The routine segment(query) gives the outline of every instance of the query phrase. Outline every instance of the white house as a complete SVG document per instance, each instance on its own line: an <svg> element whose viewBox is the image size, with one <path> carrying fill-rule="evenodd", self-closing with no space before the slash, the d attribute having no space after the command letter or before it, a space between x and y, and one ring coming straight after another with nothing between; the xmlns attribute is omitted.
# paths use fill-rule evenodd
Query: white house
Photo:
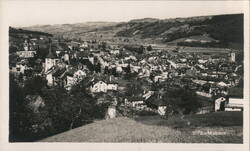
<svg viewBox="0 0 250 151"><path fill-rule="evenodd" d="M132 101L132 107L139 108L143 108L144 107L143 104L144 106L144 101L138 100L140 101Z"/></svg>
<svg viewBox="0 0 250 151"><path fill-rule="evenodd" d="M117 91L118 89L118 84L108 84L107 86L107 90L112 90Z"/></svg>
<svg viewBox="0 0 250 151"><path fill-rule="evenodd" d="M76 79L75 78L71 76L67 76L66 78L66 82L67 82L65 87L66 87L67 90L70 90L72 86L76 83Z"/></svg>
<svg viewBox="0 0 250 151"><path fill-rule="evenodd" d="M158 111L157 109L158 114L163 116L164 114L165 116L166 112L167 106L161 105L163 106L158 106Z"/></svg>
<svg viewBox="0 0 250 151"><path fill-rule="evenodd" d="M244 107L244 103L243 98L229 98L228 102L225 104L225 111L242 111Z"/></svg>
<svg viewBox="0 0 250 151"><path fill-rule="evenodd" d="M24 72L27 68L27 65L20 64L16 64L16 68L15 66L14 70L11 70L15 72L24 74Z"/></svg>
<svg viewBox="0 0 250 151"><path fill-rule="evenodd" d="M48 70L45 74L46 74L47 85L48 84L50 86L54 85L54 78L52 74L53 74L53 69Z"/></svg>
<svg viewBox="0 0 250 151"><path fill-rule="evenodd" d="M113 84L108 84L102 81L100 81L94 84L94 85L90 87L90 91L93 93L104 92L108 92L106 91L112 90L117 91L118 89L118 84L115 84L111 83Z"/></svg>
<svg viewBox="0 0 250 151"><path fill-rule="evenodd" d="M198 62L202 64L206 63L208 60L202 59L198 59Z"/></svg>
<svg viewBox="0 0 250 151"><path fill-rule="evenodd" d="M31 58L35 56L36 52L37 51L17 51L16 54L21 58Z"/></svg>
<svg viewBox="0 0 250 151"><path fill-rule="evenodd" d="M78 70L75 72L73 77L77 79L77 80L81 80L86 76L86 72L85 72L82 70Z"/></svg>
<svg viewBox="0 0 250 151"><path fill-rule="evenodd" d="M242 98L230 98L227 100L223 97L216 99L215 102L215 111L221 111L219 110L230 111L242 111L244 107L244 102Z"/></svg>
<svg viewBox="0 0 250 151"><path fill-rule="evenodd" d="M218 86L224 87L228 87L228 85L224 82L220 81L222 82L217 83Z"/></svg>
<svg viewBox="0 0 250 151"><path fill-rule="evenodd" d="M115 55L120 53L119 49L115 49L117 50L111 50L110 52L111 54L115 54Z"/></svg>
<svg viewBox="0 0 250 151"><path fill-rule="evenodd" d="M103 92L107 92L107 84L105 82L101 81L98 82L94 84L94 85L90 87L90 89L92 93Z"/></svg>

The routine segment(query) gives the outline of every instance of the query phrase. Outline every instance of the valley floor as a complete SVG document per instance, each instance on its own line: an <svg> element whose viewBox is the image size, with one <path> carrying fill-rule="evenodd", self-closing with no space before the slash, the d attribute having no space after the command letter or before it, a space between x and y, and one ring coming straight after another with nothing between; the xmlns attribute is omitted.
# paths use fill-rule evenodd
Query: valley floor
<svg viewBox="0 0 250 151"><path fill-rule="evenodd" d="M218 112L216 113L211 113L200 115L191 115L182 117L178 116L164 119L158 116L146 116L130 118L122 117L106 120L95 121L95 122L75 129L40 140L40 142L122 142L143 143L147 142L184 143L243 143L243 112Z"/></svg>

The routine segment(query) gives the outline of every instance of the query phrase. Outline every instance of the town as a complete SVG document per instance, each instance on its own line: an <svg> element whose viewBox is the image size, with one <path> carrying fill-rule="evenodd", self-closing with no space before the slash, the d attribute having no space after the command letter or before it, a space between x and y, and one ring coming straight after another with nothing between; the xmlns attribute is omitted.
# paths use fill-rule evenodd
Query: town
<svg viewBox="0 0 250 151"><path fill-rule="evenodd" d="M223 111L243 111L243 54L242 50L223 48L210 48L179 46L161 46L154 44L119 44L108 41L98 41L94 39L87 39L71 40L51 35L45 35L34 33L28 35L21 32L17 35L19 41L10 39L10 57L9 62L10 80L16 83L20 89L30 90L23 95L24 101L33 114L41 112L47 105L46 99L49 100L53 99L53 94L47 98L43 96L45 92L44 87L48 90L53 90L52 92L63 89L62 94L60 99L66 98L74 95L79 97L83 103L88 97L92 102L93 107L100 106L94 114L98 112L103 111L97 118L109 119L121 116L133 117L141 115L159 115L166 118L176 114L202 114ZM86 118L78 116L85 116L91 113L84 113L84 106L78 101L74 107L70 108L68 112L72 111L69 123L66 127L74 128L94 119L92 116ZM37 131L47 129L52 121L43 119L40 123L33 123L31 128L25 131ZM64 131L66 128L57 131L59 132ZM10 32L15 29L10 28ZM38 85L42 85L40 90ZM181 102L185 98L186 102ZM69 116L65 114L65 118Z"/></svg>

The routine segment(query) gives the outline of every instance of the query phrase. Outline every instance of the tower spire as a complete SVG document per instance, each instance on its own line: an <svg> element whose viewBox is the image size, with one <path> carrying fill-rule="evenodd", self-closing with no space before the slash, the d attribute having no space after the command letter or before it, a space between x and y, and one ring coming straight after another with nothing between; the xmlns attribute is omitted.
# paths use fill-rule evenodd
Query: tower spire
<svg viewBox="0 0 250 151"><path fill-rule="evenodd" d="M54 59L55 57L52 52L52 51L51 47L52 49L51 43L51 39L49 39L49 52L47 56L47 58Z"/></svg>

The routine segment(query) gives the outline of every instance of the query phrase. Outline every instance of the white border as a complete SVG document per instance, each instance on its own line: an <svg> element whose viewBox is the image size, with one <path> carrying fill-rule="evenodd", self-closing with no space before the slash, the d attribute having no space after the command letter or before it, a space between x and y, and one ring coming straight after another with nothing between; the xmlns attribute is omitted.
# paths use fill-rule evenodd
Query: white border
<svg viewBox="0 0 250 151"><path fill-rule="evenodd" d="M31 151L35 150L39 151L50 150L58 150L62 151L75 150L111 150L154 150L158 151L173 150L189 150L196 151L205 150L203 151L212 150L216 150L220 151L224 150L233 151L241 150L249 151L249 1L242 1L244 8L244 35L245 33L244 42L244 77L244 98L246 102L245 104L244 117L244 145L232 144L186 144L154 143L8 143L8 103L9 98L8 91L8 28L9 24L6 15L6 3L1 1L0 10L1 27L0 32L1 37L0 42L0 75L1 79L0 100L0 117L1 121L0 128L0 138L1 142L0 146L0 150L7 151L5 150Z"/></svg>

